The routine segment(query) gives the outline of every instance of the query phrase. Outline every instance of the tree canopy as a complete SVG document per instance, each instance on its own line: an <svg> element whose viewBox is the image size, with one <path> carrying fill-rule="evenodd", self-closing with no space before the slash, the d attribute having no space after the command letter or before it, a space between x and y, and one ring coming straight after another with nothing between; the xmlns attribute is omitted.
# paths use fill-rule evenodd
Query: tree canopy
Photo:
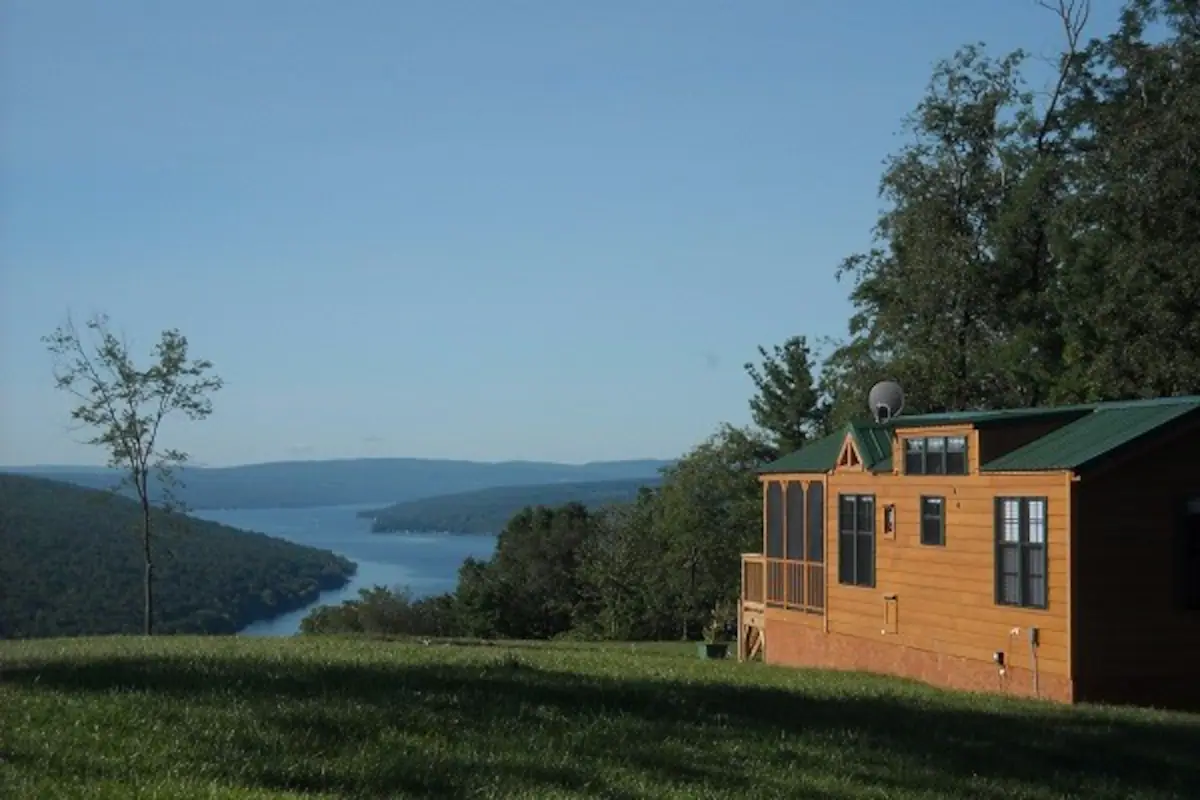
<svg viewBox="0 0 1200 800"><path fill-rule="evenodd" d="M1200 197L1200 63L1197 0L1131 0L1115 32L1086 42L1081 38L1089 7L1081 0L1065 0L1052 8L1065 35L1055 74L1049 86L1029 86L1024 51L991 56L982 45L969 45L938 65L922 100L905 124L910 140L890 159L879 186L886 205L875 227L873 248L845 259L838 272L852 281L849 334L824 364L823 387L839 421L855 415L869 385L885 373L904 383L912 410L928 411L1025 406L1200 392L1200 231L1194 223Z"/></svg>

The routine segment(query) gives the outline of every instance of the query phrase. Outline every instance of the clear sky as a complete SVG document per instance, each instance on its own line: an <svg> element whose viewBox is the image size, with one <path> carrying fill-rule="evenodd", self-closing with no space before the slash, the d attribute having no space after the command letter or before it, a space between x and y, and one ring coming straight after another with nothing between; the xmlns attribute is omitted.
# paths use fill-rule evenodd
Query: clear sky
<svg viewBox="0 0 1200 800"><path fill-rule="evenodd" d="M984 41L997 53L1018 46L1049 56L1060 42L1053 18L1032 0L577 0L346 0L205 0L7 0L0 19L0 464L99 462L66 427L69 404L52 389L49 358L38 340L66 316L106 311L143 353L165 327L179 327L227 381L209 422L170 429L171 444L212 465L299 458L397 456L578 461L679 455L724 422L746 423L751 386L742 366L756 351L798 333L838 337L845 332L848 287L833 278L839 259L869 244L882 159L898 147L902 117L917 103L934 62L965 42ZM1117 2L1096 2L1092 32L1110 29Z"/></svg>

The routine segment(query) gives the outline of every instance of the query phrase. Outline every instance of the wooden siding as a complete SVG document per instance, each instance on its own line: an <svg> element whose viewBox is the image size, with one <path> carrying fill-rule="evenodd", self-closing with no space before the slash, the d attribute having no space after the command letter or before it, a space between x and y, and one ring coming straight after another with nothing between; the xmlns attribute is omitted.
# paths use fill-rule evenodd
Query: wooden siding
<svg viewBox="0 0 1200 800"><path fill-rule="evenodd" d="M994 652L1004 651L1008 666L1019 669L1033 668L1027 629L1039 628L1038 669L1045 673L1069 678L1069 589L1068 508L1070 483L1064 472L1025 475L907 476L837 473L830 476L826 499L827 631L992 664ZM997 496L1043 497L1047 499L1048 609L1042 610L998 606L995 601L994 501ZM876 515L875 587L844 586L838 582L838 494L874 494ZM920 544L920 496L945 497L945 545L937 546ZM881 536L885 507L896 506L896 537L891 539Z"/></svg>
<svg viewBox="0 0 1200 800"><path fill-rule="evenodd" d="M824 631L826 623L825 616L772 607L768 606L765 610L764 619L769 627L772 622L803 626L804 627Z"/></svg>
<svg viewBox="0 0 1200 800"><path fill-rule="evenodd" d="M1074 640L1074 676L1082 699L1141 702L1175 705L1179 692L1192 693L1191 706L1200 698L1200 611L1182 611L1177 602L1178 576L1176 545L1181 505L1188 496L1200 496L1200 470L1195 459L1200 449L1200 421L1194 421L1172 435L1164 435L1122 458L1083 475L1077 486L1074 589L1076 609L1072 621Z"/></svg>

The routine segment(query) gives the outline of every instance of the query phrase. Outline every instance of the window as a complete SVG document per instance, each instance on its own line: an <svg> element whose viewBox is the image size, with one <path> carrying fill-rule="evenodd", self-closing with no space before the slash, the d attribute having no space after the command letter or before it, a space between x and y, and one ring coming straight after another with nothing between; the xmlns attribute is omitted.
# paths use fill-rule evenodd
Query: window
<svg viewBox="0 0 1200 800"><path fill-rule="evenodd" d="M926 438L926 447L925 474L946 474L946 439L941 437Z"/></svg>
<svg viewBox="0 0 1200 800"><path fill-rule="evenodd" d="M911 438L905 440L905 472L908 474L924 474L925 470L925 449L926 440L919 438Z"/></svg>
<svg viewBox="0 0 1200 800"><path fill-rule="evenodd" d="M957 475L968 475L967 446L967 440L965 436L955 436L946 438L946 474Z"/></svg>
<svg viewBox="0 0 1200 800"><path fill-rule="evenodd" d="M846 585L873 587L875 582L875 498L869 495L839 495L839 550L838 554L839 582Z"/></svg>
<svg viewBox="0 0 1200 800"><path fill-rule="evenodd" d="M1046 539L1047 531L1047 501L1043 498L997 498L995 507L996 549L996 600L997 604L1037 608L1048 608Z"/></svg>
<svg viewBox="0 0 1200 800"><path fill-rule="evenodd" d="M920 501L921 509L921 520L920 541L922 545L936 545L940 546L945 544L945 503L943 497L922 496Z"/></svg>
<svg viewBox="0 0 1200 800"><path fill-rule="evenodd" d="M949 436L947 437L921 437L905 439L905 473L913 475L968 475L967 442L966 436Z"/></svg>
<svg viewBox="0 0 1200 800"><path fill-rule="evenodd" d="M767 484L766 491L766 527L767 531L766 554L768 558L783 558L784 540L782 496L782 485L777 481L772 481Z"/></svg>
<svg viewBox="0 0 1200 800"><path fill-rule="evenodd" d="M805 520L804 493L803 486L796 482L787 482L786 487L786 528L785 557L790 560L803 560L805 549Z"/></svg>

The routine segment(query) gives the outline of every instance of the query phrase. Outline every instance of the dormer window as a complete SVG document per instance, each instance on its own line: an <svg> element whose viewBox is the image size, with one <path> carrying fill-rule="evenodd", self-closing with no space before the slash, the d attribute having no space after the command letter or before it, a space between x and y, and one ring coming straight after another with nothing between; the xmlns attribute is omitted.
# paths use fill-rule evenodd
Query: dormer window
<svg viewBox="0 0 1200 800"><path fill-rule="evenodd" d="M967 442L966 436L943 436L941 437L914 437L905 439L905 473L912 475L968 475Z"/></svg>

